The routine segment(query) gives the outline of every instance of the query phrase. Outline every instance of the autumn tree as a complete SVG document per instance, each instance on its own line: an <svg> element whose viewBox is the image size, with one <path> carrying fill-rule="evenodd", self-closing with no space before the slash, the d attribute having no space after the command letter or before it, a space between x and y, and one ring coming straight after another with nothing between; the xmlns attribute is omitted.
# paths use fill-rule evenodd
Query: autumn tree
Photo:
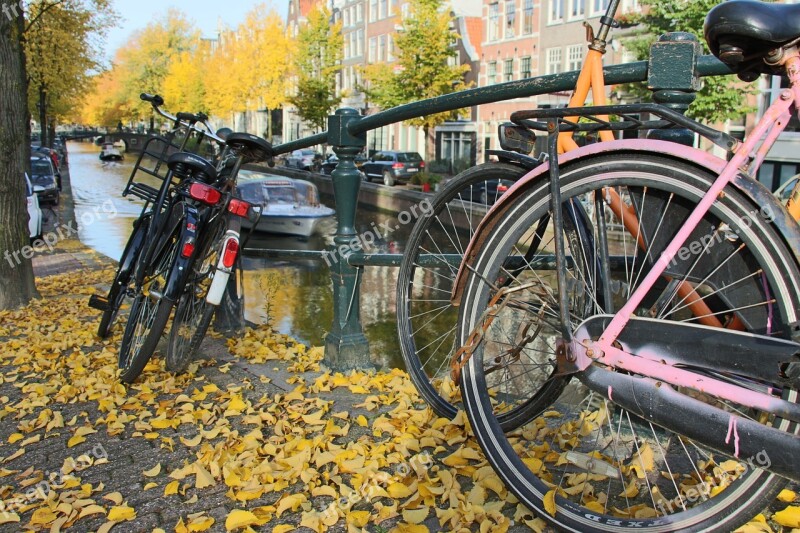
<svg viewBox="0 0 800 533"><path fill-rule="evenodd" d="M328 115L341 103L341 97L336 94L336 75L341 68L340 64L343 51L343 39L341 31L341 21L331 25L330 11L324 6L319 6L308 14L308 23L299 31L297 38L297 51L295 63L295 69L297 77L296 94L290 98L291 104L295 106L300 117L318 130L326 129Z"/></svg>
<svg viewBox="0 0 800 533"><path fill-rule="evenodd" d="M56 120L70 115L91 87L90 71L101 69L100 51L103 36L117 18L108 0L37 0L28 3L27 24L24 35L24 43L29 91L28 98L31 109L38 109L38 118L42 128L42 144L49 145L53 139L47 133L46 124L54 131Z"/></svg>
<svg viewBox="0 0 800 533"><path fill-rule="evenodd" d="M624 41L625 47L634 52L639 59L648 59L650 46L661 35L670 32L688 32L694 34L703 46L704 53L710 53L703 35L703 26L706 14L722 0L640 0L645 12L631 21L641 24L644 32ZM733 75L703 78L703 88L697 93L697 97L687 111L687 115L704 122L714 123L740 117L751 110L744 106L749 89L741 84ZM628 84L622 89L648 100L652 95L643 84Z"/></svg>
<svg viewBox="0 0 800 533"><path fill-rule="evenodd" d="M455 44L459 36L452 30L452 17L449 11L443 11L443 0L411 0L409 17L403 20L403 28L396 37L396 63L373 65L365 69L366 93L374 104L384 109L446 94L465 89L464 74L469 71L469 65L450 65L450 59L456 56ZM411 125L422 128L426 134L428 154L433 153L434 137L434 128L445 121L456 119L460 111L451 111L424 116L407 122Z"/></svg>
<svg viewBox="0 0 800 533"><path fill-rule="evenodd" d="M30 135L26 93L25 61L22 46L25 25L23 11L13 2L10 7L4 3L4 15L0 17L0 248L2 252L0 259L0 309L16 308L29 302L36 294L30 255L21 253L28 243L28 236L25 188L23 184L23 175Z"/></svg>

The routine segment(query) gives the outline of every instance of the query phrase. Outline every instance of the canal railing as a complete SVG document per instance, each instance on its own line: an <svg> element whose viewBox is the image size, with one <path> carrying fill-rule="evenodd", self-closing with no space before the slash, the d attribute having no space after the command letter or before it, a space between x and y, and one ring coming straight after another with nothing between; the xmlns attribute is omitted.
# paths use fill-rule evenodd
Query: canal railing
<svg viewBox="0 0 800 533"><path fill-rule="evenodd" d="M329 254L350 250L330 264L333 287L334 320L325 342L325 362L331 369L340 370L370 367L369 345L362 326L360 312L360 289L362 269L367 266L400 266L401 254L367 253L353 250L352 244L357 236L355 224L361 177L353 159L366 147L366 132L392 124L428 115L502 101L573 90L580 72L572 71L475 88L396 107L373 115L361 116L355 109L341 108L329 117L327 132L274 146L277 155L326 143L331 146L339 161L332 174L337 223L333 249L326 251L262 250L257 254L267 257L286 259L311 258L322 260ZM664 35L650 47L650 60L603 67L605 85L613 85L647 81L655 102L684 112L694 99L702 77L731 74L730 69L713 56L702 55L702 47L692 34L677 32ZM456 263L461 257L452 257Z"/></svg>

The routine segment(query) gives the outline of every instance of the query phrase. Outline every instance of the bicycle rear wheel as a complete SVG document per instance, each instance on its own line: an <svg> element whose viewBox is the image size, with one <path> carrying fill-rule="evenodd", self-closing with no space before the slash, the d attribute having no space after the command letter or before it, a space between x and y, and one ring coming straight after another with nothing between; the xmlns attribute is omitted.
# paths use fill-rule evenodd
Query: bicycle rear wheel
<svg viewBox="0 0 800 533"><path fill-rule="evenodd" d="M484 330L483 340L463 371L462 391L471 426L492 466L521 502L560 529L575 531L623 531L632 529L655 531L731 531L768 505L786 481L757 467L767 465L768 457L739 458L714 450L628 412L573 379L547 413L506 436L495 415L503 406L526 398L496 398L487 393L493 382L484 362L511 344L525 356L540 358L546 351L554 368L556 342L561 336L555 274L540 255L522 271L510 272L506 260L529 246L532 228L549 219L549 185L545 182L532 185L506 212L479 251L463 297L459 333L462 343L475 328ZM787 338L800 310L800 294L795 282L800 274L794 256L756 206L730 186L702 222L636 313L664 320L699 322L715 318L724 326ZM601 294L598 284L608 280L609 304L593 298L591 314L611 313L625 302L716 177L687 162L650 154L616 153L573 162L561 167L562 200L590 204L599 198L591 220L609 220L610 269L604 278L568 280L592 288L590 294ZM798 425L690 390L676 389L690 398L795 434ZM496 291L487 281L506 275L512 280L508 286L518 288L487 328L481 315ZM725 375L721 377L796 403L797 390ZM535 343L520 343L517 331L532 316L548 316ZM607 204L614 192L625 206L609 216ZM553 226L550 222L542 253L552 253ZM573 327L584 318L571 301L570 315ZM700 312L692 293L710 310ZM601 242L597 224L593 225L594 243ZM680 288L685 282L692 291Z"/></svg>
<svg viewBox="0 0 800 533"><path fill-rule="evenodd" d="M211 234L204 248L193 263L192 270L184 292L179 300L171 328L166 363L167 370L178 373L185 371L204 338L216 308L205 300L211 285L224 241L225 232L227 228L225 217L213 222L213 227L206 228Z"/></svg>
<svg viewBox="0 0 800 533"><path fill-rule="evenodd" d="M439 416L451 418L457 413L460 401L450 375L450 362L457 347L456 336L458 309L449 302L455 276L464 252L485 213L511 184L527 172L523 167L502 163L490 163L469 169L452 180L435 197L424 215L419 218L412 231L398 276L397 303L398 333L406 368L418 391ZM525 423L547 406L560 392L564 380L554 379L544 384L526 379L525 373L531 369L522 365L515 367L497 364L504 356L499 355L486 366L497 372L492 383L493 394L508 396L508 388L524 389L526 401L517 403L498 413L501 425L508 430ZM585 225L586 213L579 216L576 209L569 225L568 238L578 255L583 252L580 243L581 226ZM574 268L584 271L589 261L578 261ZM520 335L534 334L537 327L532 326ZM585 301L586 293L575 297ZM507 353L505 358L516 356Z"/></svg>
<svg viewBox="0 0 800 533"><path fill-rule="evenodd" d="M175 302L162 295L178 254L179 242L177 231L165 237L154 260L145 273L143 284L133 302L121 343L119 355L120 378L123 382L131 383L139 376L154 352L168 321Z"/></svg>

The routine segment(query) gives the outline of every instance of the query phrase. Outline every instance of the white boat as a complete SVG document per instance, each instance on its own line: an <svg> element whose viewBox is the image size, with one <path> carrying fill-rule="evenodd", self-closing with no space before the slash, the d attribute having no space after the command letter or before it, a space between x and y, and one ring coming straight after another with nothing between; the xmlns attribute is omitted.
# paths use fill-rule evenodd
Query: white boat
<svg viewBox="0 0 800 533"><path fill-rule="evenodd" d="M240 170L237 188L240 198L261 209L261 216L255 229L259 232L286 235L291 235L307 238L316 232L321 221L333 216L336 211L321 204L317 187L308 181L280 176L249 170ZM248 221L243 221L243 226L247 228L251 227Z"/></svg>
<svg viewBox="0 0 800 533"><path fill-rule="evenodd" d="M103 161L123 161L123 156L113 143L104 143L102 146L99 158Z"/></svg>

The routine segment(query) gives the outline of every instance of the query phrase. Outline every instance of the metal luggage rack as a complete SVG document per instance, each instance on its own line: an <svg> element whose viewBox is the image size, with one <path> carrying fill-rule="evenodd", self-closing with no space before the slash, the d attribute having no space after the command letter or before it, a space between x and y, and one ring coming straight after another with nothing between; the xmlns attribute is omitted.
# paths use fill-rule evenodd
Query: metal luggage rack
<svg viewBox="0 0 800 533"><path fill-rule="evenodd" d="M138 158L123 192L123 196L133 195L149 203L155 203L159 194L159 189L150 184L135 180L143 174L151 176L163 182L169 175L169 170L166 164L169 155L182 150L182 145L162 136L153 136L146 141L142 151ZM177 184L179 180L174 177L172 185Z"/></svg>
<svg viewBox="0 0 800 533"><path fill-rule="evenodd" d="M592 133L605 130L616 131L687 129L700 135L728 151L733 150L739 141L731 136L695 121L674 110L657 104L638 104L615 105L572 108L556 108L518 111L513 113L510 118L514 123L531 130L553 133L564 132L579 132ZM659 120L642 120L637 116L646 113L659 117ZM549 125L556 122L556 129ZM610 115L618 119L608 119Z"/></svg>

